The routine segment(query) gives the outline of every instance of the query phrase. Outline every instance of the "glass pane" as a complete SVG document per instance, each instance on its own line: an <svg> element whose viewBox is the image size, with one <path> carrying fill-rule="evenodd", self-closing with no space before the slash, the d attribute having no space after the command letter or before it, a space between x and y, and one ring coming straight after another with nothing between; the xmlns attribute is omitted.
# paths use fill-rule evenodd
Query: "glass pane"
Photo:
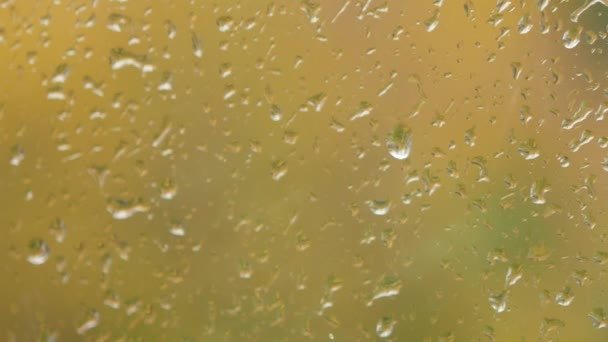
<svg viewBox="0 0 608 342"><path fill-rule="evenodd" d="M246 341L377 341L608 341L607 267L608 199L608 97L606 48L608 5L607 0L458 0L400 1L386 0L294 1L46 0L32 1L0 0L0 220L3 252L0 330L7 341Z"/></svg>

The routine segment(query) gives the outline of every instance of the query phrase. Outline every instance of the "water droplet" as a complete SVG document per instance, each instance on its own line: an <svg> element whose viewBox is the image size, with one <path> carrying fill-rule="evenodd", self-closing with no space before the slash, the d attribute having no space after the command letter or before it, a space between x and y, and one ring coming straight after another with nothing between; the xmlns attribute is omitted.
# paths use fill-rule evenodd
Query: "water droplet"
<svg viewBox="0 0 608 342"><path fill-rule="evenodd" d="M172 21L168 20L165 23L165 27L167 31L167 34L169 39L173 39L175 38L177 33L177 29L175 25Z"/></svg>
<svg viewBox="0 0 608 342"><path fill-rule="evenodd" d="M565 327L565 323L562 320L558 319L549 318L545 318L541 324L541 334L548 340L554 340L551 338L547 338L552 334L557 334L560 328L561 328Z"/></svg>
<svg viewBox="0 0 608 342"><path fill-rule="evenodd" d="M60 218L55 218L57 219L53 220L50 226L50 232L54 237L57 242L60 243L64 242L67 233L67 229L64 223Z"/></svg>
<svg viewBox="0 0 608 342"><path fill-rule="evenodd" d="M321 112L325 104L327 99L327 95L322 92L312 96L307 100L307 104L314 110L317 112Z"/></svg>
<svg viewBox="0 0 608 342"><path fill-rule="evenodd" d="M70 70L66 63L59 65L56 69L54 74L50 81L53 83L63 83L66 81Z"/></svg>
<svg viewBox="0 0 608 342"><path fill-rule="evenodd" d="M471 127L465 131L464 139L466 144L467 145L471 147L475 146L476 138L475 127Z"/></svg>
<svg viewBox="0 0 608 342"><path fill-rule="evenodd" d="M332 118L332 119L329 126L330 126L330 128L339 133L341 133L345 131L345 129L344 125L334 118Z"/></svg>
<svg viewBox="0 0 608 342"><path fill-rule="evenodd" d="M242 279L249 279L252 277L253 273L253 269L251 263L246 261L241 261L239 264L239 277Z"/></svg>
<svg viewBox="0 0 608 342"><path fill-rule="evenodd" d="M220 32L226 32L230 30L233 26L234 22L231 16L223 16L218 19L216 23Z"/></svg>
<svg viewBox="0 0 608 342"><path fill-rule="evenodd" d="M125 31L127 26L131 23L131 18L121 14L115 13L113 13L108 16L108 22L107 27L110 31L117 32L123 32Z"/></svg>
<svg viewBox="0 0 608 342"><path fill-rule="evenodd" d="M530 32L533 26L530 19L530 15L528 14L524 14L518 23L518 31L521 35L526 34Z"/></svg>
<svg viewBox="0 0 608 342"><path fill-rule="evenodd" d="M111 214L114 219L119 220L123 220L132 217L134 214L139 213L147 212L149 210L149 206L140 198L136 199L109 198L106 210Z"/></svg>
<svg viewBox="0 0 608 342"><path fill-rule="evenodd" d="M157 68L153 64L149 63L146 55L140 55L133 53L121 48L115 48L110 51L110 63L113 70L119 70L124 68L130 66L142 71L144 73L148 73L153 71Z"/></svg>
<svg viewBox="0 0 608 342"><path fill-rule="evenodd" d="M107 290L103 303L107 306L113 309L119 309L121 305L120 298L118 294L111 290Z"/></svg>
<svg viewBox="0 0 608 342"><path fill-rule="evenodd" d="M173 87L173 74L170 72L164 72L162 76L161 83L158 85L157 89L162 92L172 91Z"/></svg>
<svg viewBox="0 0 608 342"><path fill-rule="evenodd" d="M321 8L320 4L312 2L311 0L306 0L301 2L301 6L300 8L306 15L307 16L310 23L313 24L318 22L320 18L319 16Z"/></svg>
<svg viewBox="0 0 608 342"><path fill-rule="evenodd" d="M569 49L571 49L577 46L580 42L580 36L583 30L579 27L576 28L573 28L566 31L564 33L562 37L562 41L565 47Z"/></svg>
<svg viewBox="0 0 608 342"><path fill-rule="evenodd" d="M173 199L176 196L178 188L177 185L173 179L169 178L166 178L161 182L160 187L160 196L162 199L169 200Z"/></svg>
<svg viewBox="0 0 608 342"><path fill-rule="evenodd" d="M100 321L100 314L97 310L93 309L91 309L86 312L84 319L83 317L83 321L77 329L77 334L81 335L98 326L98 325Z"/></svg>
<svg viewBox="0 0 608 342"><path fill-rule="evenodd" d="M495 311L495 312L500 313L504 312L507 308L507 293L508 292L504 291L496 294L490 295L489 302L491 306Z"/></svg>
<svg viewBox="0 0 608 342"><path fill-rule="evenodd" d="M589 130L584 130L578 139L574 139L569 143L569 147L572 152L576 152L580 150L583 146L589 144L594 138L594 133Z"/></svg>
<svg viewBox="0 0 608 342"><path fill-rule="evenodd" d="M413 138L410 129L402 125L398 125L389 136L386 142L390 155L399 160L404 160L408 158L411 152L413 142Z"/></svg>
<svg viewBox="0 0 608 342"><path fill-rule="evenodd" d="M603 265L608 263L608 252L602 251L597 251L593 258L593 262L600 265Z"/></svg>
<svg viewBox="0 0 608 342"><path fill-rule="evenodd" d="M282 118L283 114L282 110L278 105L274 104L272 104L270 108L270 117L272 121L280 121Z"/></svg>
<svg viewBox="0 0 608 342"><path fill-rule="evenodd" d="M587 315L592 319L593 327L596 329L600 329L608 327L608 319L606 316L604 309L600 308L594 308L592 312Z"/></svg>
<svg viewBox="0 0 608 342"><path fill-rule="evenodd" d="M556 294L555 298L555 302L559 305L565 307L570 306L574 299L574 295L569 287L564 287L560 292Z"/></svg>
<svg viewBox="0 0 608 342"><path fill-rule="evenodd" d="M370 115L373 109L372 105L368 102L364 101L359 104L358 108L355 112L350 118L351 121L353 121L367 116Z"/></svg>
<svg viewBox="0 0 608 342"><path fill-rule="evenodd" d="M390 336L392 333L396 324L396 320L391 317L382 317L378 322L376 325L376 332L378 336L382 338L386 338Z"/></svg>
<svg viewBox="0 0 608 342"><path fill-rule="evenodd" d="M537 158L540 156L540 152L534 139L530 139L525 143L521 144L518 149L519 154L526 160L532 160Z"/></svg>
<svg viewBox="0 0 608 342"><path fill-rule="evenodd" d="M511 62L512 76L514 80L520 79L518 78L520 77L522 70L522 64L518 62L513 62L512 64Z"/></svg>
<svg viewBox="0 0 608 342"><path fill-rule="evenodd" d="M431 17L426 20L425 20L424 24L427 32L432 32L435 30L439 23L439 18L440 12L437 8L433 13Z"/></svg>
<svg viewBox="0 0 608 342"><path fill-rule="evenodd" d="M19 166L24 159L25 158L25 154L24 149L22 145L15 145L10 149L11 156L9 161L11 166Z"/></svg>
<svg viewBox="0 0 608 342"><path fill-rule="evenodd" d="M522 279L523 275L523 270L522 266L518 264L514 264L508 268L505 279L506 286L509 287L515 285L518 281Z"/></svg>
<svg viewBox="0 0 608 342"><path fill-rule="evenodd" d="M294 145L296 144L298 139L298 135L296 132L290 131L285 131L283 137L283 141L288 144L290 145Z"/></svg>
<svg viewBox="0 0 608 342"><path fill-rule="evenodd" d="M34 265L41 265L45 263L48 259L50 254L50 250L48 246L44 240L40 239L33 239L29 244L27 260L30 263Z"/></svg>
<svg viewBox="0 0 608 342"><path fill-rule="evenodd" d="M288 169L287 163L283 161L277 161L272 164L271 175L273 180L277 181L284 177L287 173Z"/></svg>
<svg viewBox="0 0 608 342"><path fill-rule="evenodd" d="M203 56L203 45L202 41L198 35L194 32L192 32L191 35L191 42L194 56L198 58L202 58Z"/></svg>
<svg viewBox="0 0 608 342"><path fill-rule="evenodd" d="M224 63L220 65L219 73L222 78L226 78L232 75L233 71L232 70L232 64L228 63Z"/></svg>
<svg viewBox="0 0 608 342"><path fill-rule="evenodd" d="M396 296L399 294L402 287L402 283L400 279L396 277L392 276L385 276L379 281L370 298L367 304L367 306L373 305L373 302L377 300L382 298L386 298Z"/></svg>
<svg viewBox="0 0 608 342"><path fill-rule="evenodd" d="M186 231L184 225L179 221L173 221L170 226L170 228L169 230L171 234L178 237L182 237L186 235Z"/></svg>
<svg viewBox="0 0 608 342"><path fill-rule="evenodd" d="M530 198L534 204L545 204L546 202L545 194L550 191L550 187L544 178L537 181L532 184L530 190Z"/></svg>
<svg viewBox="0 0 608 342"><path fill-rule="evenodd" d="M372 200L367 202L368 205L370 209L374 215L382 216L387 214L389 211L391 207L391 202L387 200Z"/></svg>
<svg viewBox="0 0 608 342"><path fill-rule="evenodd" d="M562 168L566 168L570 166L570 161L568 157L564 155L559 155L558 153L557 158L557 159L559 163Z"/></svg>

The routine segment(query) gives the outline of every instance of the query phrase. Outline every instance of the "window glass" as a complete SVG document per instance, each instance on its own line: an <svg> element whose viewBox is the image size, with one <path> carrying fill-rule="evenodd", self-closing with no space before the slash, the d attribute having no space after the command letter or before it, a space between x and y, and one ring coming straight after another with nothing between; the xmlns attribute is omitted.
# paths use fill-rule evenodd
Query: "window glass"
<svg viewBox="0 0 608 342"><path fill-rule="evenodd" d="M11 341L369 341L608 341L608 210L608 167L607 0L288 0L211 1L129 0L0 0L0 168L1 284L0 339Z"/></svg>

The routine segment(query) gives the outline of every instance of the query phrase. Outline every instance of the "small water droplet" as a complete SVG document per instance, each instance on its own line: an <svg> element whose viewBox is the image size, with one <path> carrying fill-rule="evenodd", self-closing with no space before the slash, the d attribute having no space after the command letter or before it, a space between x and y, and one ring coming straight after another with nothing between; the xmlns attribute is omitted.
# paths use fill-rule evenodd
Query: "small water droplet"
<svg viewBox="0 0 608 342"><path fill-rule="evenodd" d="M274 104L272 104L270 108L270 117L272 121L280 121L282 118L283 114L282 110L278 105Z"/></svg>
<svg viewBox="0 0 608 342"><path fill-rule="evenodd" d="M60 64L56 69L54 74L51 79L52 84L53 83L65 83L69 74L69 69L68 65L64 63L65 64Z"/></svg>
<svg viewBox="0 0 608 342"><path fill-rule="evenodd" d="M77 329L77 334L81 335L98 326L98 325L100 321L100 314L97 310L93 309L91 309L86 312L85 316L82 321L83 321Z"/></svg>
<svg viewBox="0 0 608 342"><path fill-rule="evenodd" d="M119 220L123 220L132 217L134 214L139 213L147 212L149 209L149 207L141 198L135 199L109 198L106 210L111 214L114 219Z"/></svg>
<svg viewBox="0 0 608 342"><path fill-rule="evenodd" d="M67 229L64 222L59 218L54 219L49 227L51 235L53 235L55 239L58 243L60 243L64 242L67 233Z"/></svg>
<svg viewBox="0 0 608 342"><path fill-rule="evenodd" d="M194 32L192 32L191 35L191 40L194 57L201 58L203 57L203 45L202 41L198 35Z"/></svg>
<svg viewBox="0 0 608 342"><path fill-rule="evenodd" d="M113 309L119 309L121 305L120 298L118 294L111 290L107 290L103 303L107 306Z"/></svg>
<svg viewBox="0 0 608 342"><path fill-rule="evenodd" d="M283 161L277 161L272 164L271 173L271 175L273 180L277 181L281 179L287 174L288 168L287 163Z"/></svg>
<svg viewBox="0 0 608 342"><path fill-rule="evenodd" d="M522 266L518 264L514 264L508 268L505 279L505 282L507 287L514 286L517 282L521 280L523 276L523 270Z"/></svg>
<svg viewBox="0 0 608 342"><path fill-rule="evenodd" d="M220 32L226 32L230 30L233 26L234 22L231 16L223 16L218 19L216 23Z"/></svg>
<svg viewBox="0 0 608 342"><path fill-rule="evenodd" d="M574 295L569 287L564 287L560 292L556 294L555 298L555 302L559 305L565 307L570 306L574 299Z"/></svg>
<svg viewBox="0 0 608 342"><path fill-rule="evenodd" d="M372 105L369 102L363 101L359 104L358 108L355 112L350 118L351 121L353 121L367 116L370 115L373 109Z"/></svg>
<svg viewBox="0 0 608 342"><path fill-rule="evenodd" d="M490 295L489 302L491 306L495 311L495 312L500 313L504 312L507 308L507 293L508 292L504 291L496 294Z"/></svg>
<svg viewBox="0 0 608 342"><path fill-rule="evenodd" d="M530 198L534 204L545 204L546 202L545 194L550 191L550 187L544 178L537 181L532 184L530 190Z"/></svg>
<svg viewBox="0 0 608 342"><path fill-rule="evenodd" d="M11 166L19 166L25 158L25 154L24 149L22 145L15 145L10 149L11 156L9 161Z"/></svg>
<svg viewBox="0 0 608 342"><path fill-rule="evenodd" d="M387 214L389 211L391 207L391 202L387 200L372 200L367 202L368 205L371 211L374 215L382 216Z"/></svg>
<svg viewBox="0 0 608 342"><path fill-rule="evenodd" d="M376 325L376 332L379 337L384 338L390 337L392 333L396 324L396 320L391 317L382 317L378 322Z"/></svg>
<svg viewBox="0 0 608 342"><path fill-rule="evenodd" d="M168 20L165 23L165 27L167 31L167 34L169 39L173 39L175 38L177 33L177 29L175 25L172 21Z"/></svg>
<svg viewBox="0 0 608 342"><path fill-rule="evenodd" d="M173 74L170 72L164 72L161 79L161 83L158 85L157 89L162 92L172 91L173 87Z"/></svg>
<svg viewBox="0 0 608 342"><path fill-rule="evenodd" d="M526 160L532 160L537 158L540 156L540 152L534 139L530 139L525 143L521 144L518 149L519 154Z"/></svg>
<svg viewBox="0 0 608 342"><path fill-rule="evenodd" d="M127 16L121 14L115 13L113 13L108 16L108 22L107 27L110 31L117 32L124 32L129 24L131 23L131 18Z"/></svg>
<svg viewBox="0 0 608 342"><path fill-rule="evenodd" d="M550 340L554 340L553 338L549 338L551 334L555 334L558 333L559 329L565 327L565 323L562 320L558 319L549 318L545 318L542 323L541 326L540 331L541 329L541 334L550 341Z"/></svg>
<svg viewBox="0 0 608 342"><path fill-rule="evenodd" d="M186 231L184 226L182 222L175 220L171 223L169 230L171 234L178 237L182 237L186 235Z"/></svg>
<svg viewBox="0 0 608 342"><path fill-rule="evenodd" d="M166 178L161 182L160 187L160 196L162 199L169 200L173 199L177 194L178 187L174 180L170 178Z"/></svg>
<svg viewBox="0 0 608 342"><path fill-rule="evenodd" d="M45 263L48 259L50 254L50 250L48 246L44 240L40 239L34 239L30 242L29 246L27 260L30 263L34 265L41 265Z"/></svg>
<svg viewBox="0 0 608 342"><path fill-rule="evenodd" d="M465 144L471 147L475 146L476 141L477 137L476 136L475 127L471 127L465 131L464 140L465 140Z"/></svg>
<svg viewBox="0 0 608 342"><path fill-rule="evenodd" d="M374 290L366 306L371 306L373 303L375 301L382 298L386 298L396 296L399 294L402 287L402 282L399 278L392 276L385 276L379 281Z"/></svg>
<svg viewBox="0 0 608 342"><path fill-rule="evenodd" d="M252 277L253 273L253 268L250 262L245 261L241 261L239 264L239 277L242 279L249 279Z"/></svg>

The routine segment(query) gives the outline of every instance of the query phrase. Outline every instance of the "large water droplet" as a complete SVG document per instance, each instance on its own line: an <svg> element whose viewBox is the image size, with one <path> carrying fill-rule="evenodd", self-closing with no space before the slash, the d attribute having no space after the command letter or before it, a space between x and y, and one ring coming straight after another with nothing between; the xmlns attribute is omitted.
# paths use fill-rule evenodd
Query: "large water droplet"
<svg viewBox="0 0 608 342"><path fill-rule="evenodd" d="M580 42L580 36L583 30L579 27L575 28L565 31L562 37L562 41L565 48L571 49L577 46Z"/></svg>
<svg viewBox="0 0 608 342"><path fill-rule="evenodd" d="M438 9L433 12L432 16L425 20L424 24L427 32L431 32L435 30L439 23L439 18L440 12Z"/></svg>
<svg viewBox="0 0 608 342"><path fill-rule="evenodd" d="M30 263L34 265L41 265L45 263L49 258L50 250L48 246L44 240L40 239L33 239L29 244L27 260Z"/></svg>
<svg viewBox="0 0 608 342"><path fill-rule="evenodd" d="M386 142L390 155L399 160L407 159L410 155L413 142L412 134L410 129L402 125L398 125L388 137Z"/></svg>

